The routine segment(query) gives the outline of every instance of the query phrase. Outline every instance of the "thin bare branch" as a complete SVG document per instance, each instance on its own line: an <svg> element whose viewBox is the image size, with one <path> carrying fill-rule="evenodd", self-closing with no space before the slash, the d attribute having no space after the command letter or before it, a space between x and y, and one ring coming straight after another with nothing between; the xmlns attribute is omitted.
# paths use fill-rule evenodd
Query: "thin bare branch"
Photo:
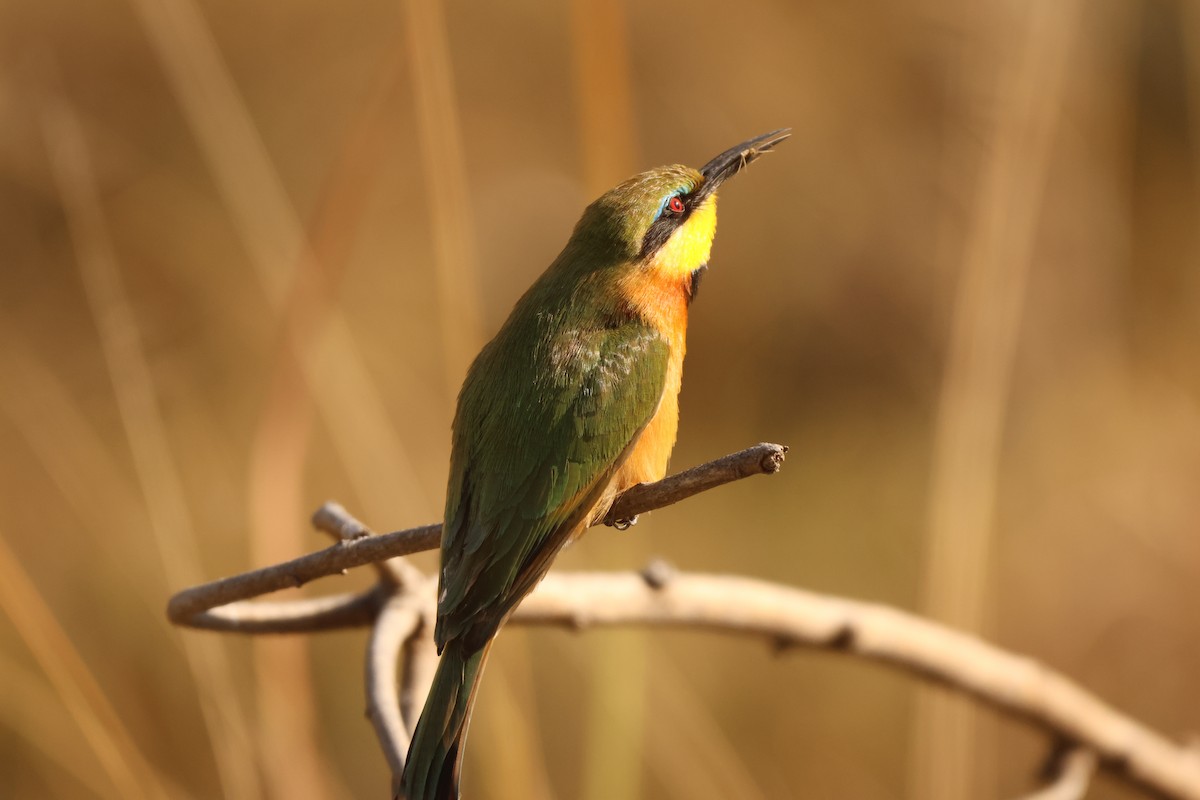
<svg viewBox="0 0 1200 800"><path fill-rule="evenodd" d="M343 572L349 569L439 547L441 532L440 523L371 537L368 528L335 503L327 503L314 514L314 525L343 539L337 545L287 562L247 572L183 590L172 597L167 608L168 618L175 624L197 627L198 615L217 607L284 589L298 587L318 578ZM637 485L619 497L616 505L623 516L630 517L677 502L700 492L756 474L772 474L780 468L787 448L781 445L761 444L650 484ZM401 581L417 579L414 572L404 571ZM212 614L203 627L219 627ZM292 633L301 630L292 622L287 630Z"/></svg>
<svg viewBox="0 0 1200 800"><path fill-rule="evenodd" d="M697 494L733 481L760 474L774 474L780 470L788 450L786 446L768 443L761 443L746 449L689 469L652 484L640 484L623 493L614 503L604 520L606 525L616 525L622 521L631 520L641 514L679 502Z"/></svg>
<svg viewBox="0 0 1200 800"><path fill-rule="evenodd" d="M299 587L313 580L385 559L434 548L439 544L441 527L439 523L336 545L287 562L250 571L181 591L170 599L167 611L169 619L176 624L191 626L197 614L235 601L245 600L282 589Z"/></svg>
<svg viewBox="0 0 1200 800"><path fill-rule="evenodd" d="M356 594L344 594L283 602L261 601L238 601L194 615L190 621L192 627L208 630L249 634L273 634L308 633L372 625L392 590L390 585L378 584L369 590Z"/></svg>

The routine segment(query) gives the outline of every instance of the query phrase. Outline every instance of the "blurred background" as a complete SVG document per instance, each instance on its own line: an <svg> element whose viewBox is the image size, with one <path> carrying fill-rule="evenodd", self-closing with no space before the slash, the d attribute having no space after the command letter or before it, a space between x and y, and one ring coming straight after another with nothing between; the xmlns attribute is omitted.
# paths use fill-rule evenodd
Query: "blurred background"
<svg viewBox="0 0 1200 800"><path fill-rule="evenodd" d="M676 469L765 440L792 446L784 472L723 488L647 517L629 533L598 528L559 559L558 569L631 569L661 555L683 569L743 574L919 611L1044 661L1175 740L1200 732L1200 274L1197 125L1200 120L1200 11L1169 0L775 2L467 2L247 3L218 0L0 1L0 751L0 797L383 797L388 773L362 709L363 631L259 641L170 628L163 605L179 588L325 547L305 518L323 500L335 497L379 531L440 520L454 394L470 359L561 246L585 203L629 174L666 162L697 164L746 137L788 124L795 136L722 192L720 235L691 326ZM1042 733L958 702L881 666L703 633L507 631L494 654L473 726L465 780L473 798L1009 798L1028 790L1050 743ZM366 569L304 590L341 592L372 580ZM1105 777L1090 798L1137 796Z"/></svg>

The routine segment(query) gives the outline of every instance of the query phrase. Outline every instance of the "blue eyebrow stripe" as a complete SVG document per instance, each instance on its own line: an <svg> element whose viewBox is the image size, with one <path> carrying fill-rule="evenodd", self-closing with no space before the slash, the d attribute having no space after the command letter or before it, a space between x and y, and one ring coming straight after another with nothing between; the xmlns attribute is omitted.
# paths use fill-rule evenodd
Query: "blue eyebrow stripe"
<svg viewBox="0 0 1200 800"><path fill-rule="evenodd" d="M660 218L668 202L673 198L687 193L691 191L691 186L684 185L675 189L662 200L654 218L656 220Z"/></svg>

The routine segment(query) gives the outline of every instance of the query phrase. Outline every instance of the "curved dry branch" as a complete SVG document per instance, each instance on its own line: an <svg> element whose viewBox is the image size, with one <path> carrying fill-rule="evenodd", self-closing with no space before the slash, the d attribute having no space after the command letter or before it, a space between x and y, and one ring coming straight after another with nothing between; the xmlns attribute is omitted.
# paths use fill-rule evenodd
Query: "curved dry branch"
<svg viewBox="0 0 1200 800"><path fill-rule="evenodd" d="M374 623L390 592L386 585L381 584L361 593L333 595L316 598L277 602L267 601L239 601L198 613L189 619L189 626L207 630L253 634L277 634L306 633L367 626Z"/></svg>
<svg viewBox="0 0 1200 800"><path fill-rule="evenodd" d="M1104 767L1160 795L1181 800L1200 800L1200 755L1149 730L1047 667L913 615L880 605L824 596L748 578L678 574L660 561L642 573L553 573L517 608L511 623L583 627L638 625L696 628L761 637L781 648L804 646L834 650L894 666L971 695L1006 712L1026 718L1074 745L1075 751L1062 761L1062 771L1036 798L1082 797L1097 756ZM435 612L433 586L437 583L397 556L438 546L439 524L377 536L335 504L326 504L313 519L316 526L337 536L342 543L302 558L185 590L172 598L167 613L176 624L247 633L303 632L374 623L367 659L368 709L396 782L401 774L407 742L437 660L429 634ZM759 445L655 483L634 488L617 500L608 522L620 522L738 478L777 471L786 449L777 445ZM361 594L288 602L243 602L250 598L368 563L377 563L381 579L376 587ZM396 666L403 659L403 689L397 690Z"/></svg>
<svg viewBox="0 0 1200 800"><path fill-rule="evenodd" d="M1036 723L1095 752L1106 766L1136 783L1172 798L1200 800L1200 760L1188 748L1171 742L1115 709L1048 667L908 613L877 604L828 597L752 579L712 575L663 575L660 569L652 580L637 574L550 574L515 612L512 622L559 625L577 629L605 625L646 625L709 629L764 637L780 647L807 646L835 650L895 666L969 694L986 703Z"/></svg>
<svg viewBox="0 0 1200 800"><path fill-rule="evenodd" d="M429 579L427 587L415 590L416 594L424 599L420 628L406 641L403 656L402 681L400 699L400 709L410 735L415 732L415 728L433 680L439 658L439 654L432 635L436 620L436 579Z"/></svg>
<svg viewBox="0 0 1200 800"><path fill-rule="evenodd" d="M397 670L400 654L405 644L418 630L421 620L419 604L411 597L396 594L382 608L367 645L364 675L366 689L367 715L375 730L393 775L393 793L399 790L399 778L402 774L410 739L410 729L402 716L397 685Z"/></svg>

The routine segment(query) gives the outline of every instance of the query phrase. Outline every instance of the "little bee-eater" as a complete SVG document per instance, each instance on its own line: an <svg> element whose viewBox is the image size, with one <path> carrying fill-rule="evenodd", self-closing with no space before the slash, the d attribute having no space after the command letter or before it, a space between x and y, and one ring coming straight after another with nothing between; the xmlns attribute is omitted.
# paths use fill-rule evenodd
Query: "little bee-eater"
<svg viewBox="0 0 1200 800"><path fill-rule="evenodd" d="M653 169L623 182L587 207L561 254L522 297L498 333L473 362L460 393L453 428L451 462L442 541L436 641L441 659L408 753L402 788L406 800L456 800L465 738L483 666L495 635L521 599L539 583L559 550L605 514L617 495L635 484L662 479L675 441L688 311L707 265L716 225L717 189L722 183L791 134L785 129L751 139L718 155L699 171L679 165Z"/></svg>

